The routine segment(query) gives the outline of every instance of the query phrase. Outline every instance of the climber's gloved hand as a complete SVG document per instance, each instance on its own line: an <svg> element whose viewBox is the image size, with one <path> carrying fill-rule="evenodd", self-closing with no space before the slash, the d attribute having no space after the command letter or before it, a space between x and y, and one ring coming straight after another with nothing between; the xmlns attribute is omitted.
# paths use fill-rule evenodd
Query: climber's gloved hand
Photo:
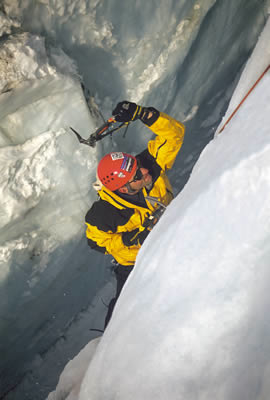
<svg viewBox="0 0 270 400"><path fill-rule="evenodd" d="M113 116L117 122L128 122L136 120L141 117L144 111L144 109L142 106L138 105L135 103L127 101L123 101L119 103L118 103L114 110L112 112Z"/></svg>
<svg viewBox="0 0 270 400"><path fill-rule="evenodd" d="M123 232L122 235L122 240L125 246L129 247L135 245L142 245L144 241L150 232L148 229L144 229L143 231L139 231L139 229L138 228L131 231Z"/></svg>

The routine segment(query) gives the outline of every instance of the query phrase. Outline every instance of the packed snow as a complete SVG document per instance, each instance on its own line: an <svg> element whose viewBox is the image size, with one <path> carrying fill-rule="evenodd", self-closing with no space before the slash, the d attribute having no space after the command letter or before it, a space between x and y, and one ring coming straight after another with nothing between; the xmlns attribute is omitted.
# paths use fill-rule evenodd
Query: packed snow
<svg viewBox="0 0 270 400"><path fill-rule="evenodd" d="M116 307L109 325L99 343L94 342L86 347L75 360L69 363L61 378L56 391L49 396L48 400L67 399L126 399L236 399L268 400L269 396L270 369L269 346L270 325L266 315L269 309L270 211L269 203L270 185L270 71L250 95L222 133L215 138L204 150L192 173L189 182L169 207L159 223L147 239L137 259L136 265L125 286ZM242 76L233 98L239 100L238 94L246 93L260 69L258 65L270 64L270 54L264 50L270 36L270 21L264 32ZM77 385L81 380L78 357L85 361L87 355L93 357L85 373L79 396L78 387L70 385L70 377L78 376Z"/></svg>

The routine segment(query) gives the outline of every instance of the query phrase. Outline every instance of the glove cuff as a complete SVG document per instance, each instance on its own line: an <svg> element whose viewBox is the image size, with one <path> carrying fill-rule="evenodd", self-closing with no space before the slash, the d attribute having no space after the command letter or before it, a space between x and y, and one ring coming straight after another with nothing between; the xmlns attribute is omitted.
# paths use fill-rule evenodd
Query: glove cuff
<svg viewBox="0 0 270 400"><path fill-rule="evenodd" d="M142 122L148 126L151 126L157 120L160 115L160 112L156 109L153 107L142 107L142 110L139 117ZM152 113L151 117L149 119L149 114Z"/></svg>
<svg viewBox="0 0 270 400"><path fill-rule="evenodd" d="M138 105L135 106L137 106L135 111L131 120L132 121L139 119L140 119L140 118L143 114L143 112L144 108L142 106Z"/></svg>

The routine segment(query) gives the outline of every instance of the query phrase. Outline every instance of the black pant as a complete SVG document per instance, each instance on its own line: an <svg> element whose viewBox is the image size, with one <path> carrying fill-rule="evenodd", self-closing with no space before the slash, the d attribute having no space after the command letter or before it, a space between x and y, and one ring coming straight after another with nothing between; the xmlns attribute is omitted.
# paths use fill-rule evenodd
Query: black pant
<svg viewBox="0 0 270 400"><path fill-rule="evenodd" d="M105 320L104 331L110 319L113 312L114 307L120 294L123 287L128 277L134 266L135 265L128 266L124 266L119 264L115 267L114 272L116 276L117 283L116 294L114 298L110 301L108 308L108 311Z"/></svg>

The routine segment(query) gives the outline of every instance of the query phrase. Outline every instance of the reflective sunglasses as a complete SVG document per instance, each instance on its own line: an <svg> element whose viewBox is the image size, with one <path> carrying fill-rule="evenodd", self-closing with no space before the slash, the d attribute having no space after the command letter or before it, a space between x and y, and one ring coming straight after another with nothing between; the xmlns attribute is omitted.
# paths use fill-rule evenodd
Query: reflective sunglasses
<svg viewBox="0 0 270 400"><path fill-rule="evenodd" d="M130 185L130 183L138 181L142 179L143 177L143 175L140 169L141 168L141 164L139 160L137 160L137 168L135 176L134 175L133 180L128 182Z"/></svg>

